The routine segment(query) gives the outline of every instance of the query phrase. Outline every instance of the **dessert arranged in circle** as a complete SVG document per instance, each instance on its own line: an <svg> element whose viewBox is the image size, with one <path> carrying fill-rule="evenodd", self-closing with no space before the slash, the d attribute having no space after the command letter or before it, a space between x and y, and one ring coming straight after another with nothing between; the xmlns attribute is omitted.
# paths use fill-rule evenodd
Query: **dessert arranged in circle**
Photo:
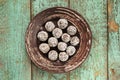
<svg viewBox="0 0 120 80"><path fill-rule="evenodd" d="M43 25L44 29L39 31L37 35L37 39L39 42L38 47L41 53L42 54L47 58L52 61L59 61L64 62L70 59L77 51L79 47L80 41L80 37L78 36L80 36L76 27L71 23L68 20L64 19L56 19L58 20L48 21Z"/></svg>

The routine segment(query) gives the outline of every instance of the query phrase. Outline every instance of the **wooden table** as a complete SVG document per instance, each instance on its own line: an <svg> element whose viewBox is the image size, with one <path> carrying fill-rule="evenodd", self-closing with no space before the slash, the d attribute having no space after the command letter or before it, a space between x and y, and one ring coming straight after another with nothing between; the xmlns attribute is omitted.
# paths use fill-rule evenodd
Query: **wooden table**
<svg viewBox="0 0 120 80"><path fill-rule="evenodd" d="M120 30L119 26L120 22L120 1L118 0L0 0L0 80L120 80ZM68 73L62 74L55 74L49 73L38 68L30 61L26 52L24 38L25 40L25 32L29 22L36 14L45 9L54 6L59 6L68 7L77 11L82 15L83 15L89 24L92 31L93 36L92 39L92 48L90 54L87 59L80 67L75 70Z"/></svg>

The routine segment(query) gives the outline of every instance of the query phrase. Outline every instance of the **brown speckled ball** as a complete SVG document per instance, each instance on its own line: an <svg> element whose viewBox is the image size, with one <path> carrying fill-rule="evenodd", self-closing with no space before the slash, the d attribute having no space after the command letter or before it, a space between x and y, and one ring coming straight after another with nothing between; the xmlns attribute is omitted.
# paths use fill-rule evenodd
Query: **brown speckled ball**
<svg viewBox="0 0 120 80"><path fill-rule="evenodd" d="M37 38L41 41L46 41L48 38L48 33L45 31L40 31L37 36Z"/></svg>
<svg viewBox="0 0 120 80"><path fill-rule="evenodd" d="M48 54L48 58L53 61L57 60L58 56L58 55L57 51L53 50L51 50Z"/></svg>
<svg viewBox="0 0 120 80"><path fill-rule="evenodd" d="M58 49L61 51L65 51L67 47L67 44L64 42L59 42L58 45Z"/></svg>
<svg viewBox="0 0 120 80"><path fill-rule="evenodd" d="M63 62L67 61L69 57L69 55L65 52L60 52L59 55L59 60Z"/></svg>
<svg viewBox="0 0 120 80"><path fill-rule="evenodd" d="M76 27L72 26L69 26L67 29L67 33L71 35L75 35L77 32L77 31Z"/></svg>
<svg viewBox="0 0 120 80"><path fill-rule="evenodd" d="M60 28L56 28L52 31L52 35L57 38L60 38L63 32L62 31Z"/></svg>
<svg viewBox="0 0 120 80"><path fill-rule="evenodd" d="M58 41L55 37L51 37L48 39L48 43L50 47L56 47L58 43Z"/></svg>
<svg viewBox="0 0 120 80"><path fill-rule="evenodd" d="M70 41L71 45L75 46L78 45L80 40L79 39L77 36L73 36L75 37L72 37Z"/></svg>
<svg viewBox="0 0 120 80"><path fill-rule="evenodd" d="M70 41L71 38L69 34L65 33L64 33L61 38L65 43L66 41L66 43Z"/></svg>
<svg viewBox="0 0 120 80"><path fill-rule="evenodd" d="M65 19L58 19L60 20L56 23L58 23L58 27L62 29L65 29L68 25L68 21Z"/></svg>
<svg viewBox="0 0 120 80"><path fill-rule="evenodd" d="M46 43L41 43L39 46L40 51L44 53L47 53L50 49L49 45Z"/></svg>
<svg viewBox="0 0 120 80"><path fill-rule="evenodd" d="M55 28L55 24L51 21L48 21L45 25L46 30L49 32L50 32Z"/></svg>
<svg viewBox="0 0 120 80"><path fill-rule="evenodd" d="M73 46L68 46L66 50L66 53L70 56L74 55L76 51L76 48Z"/></svg>

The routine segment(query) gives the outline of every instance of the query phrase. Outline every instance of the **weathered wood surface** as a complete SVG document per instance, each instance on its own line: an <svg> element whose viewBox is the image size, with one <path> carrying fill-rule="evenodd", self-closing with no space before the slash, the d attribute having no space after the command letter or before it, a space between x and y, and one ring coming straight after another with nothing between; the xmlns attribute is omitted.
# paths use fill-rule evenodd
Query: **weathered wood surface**
<svg viewBox="0 0 120 80"><path fill-rule="evenodd" d="M107 80L107 10L106 12L107 8L107 5L106 0L74 0L76 1L71 0L70 2L70 6L73 10L74 9L83 15L88 22L88 24L89 24L92 31L92 48L90 54L88 58L79 68L72 72L71 71L70 79L75 80Z"/></svg>
<svg viewBox="0 0 120 80"><path fill-rule="evenodd" d="M120 80L120 28L119 30L120 23L120 4L119 0L0 0L0 80ZM32 63L31 62L26 52L24 40L25 34L26 29L30 20L30 17L34 17L36 14L45 9L54 6L59 6L68 7L73 9L77 11L85 17L85 18L89 24L92 31L93 38L92 44L92 48L90 54L87 59L80 67L75 70L68 73L60 74L55 74L49 73L38 68Z"/></svg>
<svg viewBox="0 0 120 80"><path fill-rule="evenodd" d="M120 80L120 26L119 28L120 24L120 1L118 0L108 0L108 31L109 35L108 44L108 64L109 76L109 80Z"/></svg>
<svg viewBox="0 0 120 80"><path fill-rule="evenodd" d="M28 23L30 20L30 9L29 0L0 0L0 80L31 80L31 63L26 53L25 45L24 40L25 33Z"/></svg>

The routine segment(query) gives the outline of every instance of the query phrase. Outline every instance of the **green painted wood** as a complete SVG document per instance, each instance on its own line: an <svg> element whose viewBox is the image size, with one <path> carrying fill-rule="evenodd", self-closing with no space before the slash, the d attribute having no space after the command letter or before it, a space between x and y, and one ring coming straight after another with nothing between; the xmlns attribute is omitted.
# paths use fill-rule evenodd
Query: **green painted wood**
<svg viewBox="0 0 120 80"><path fill-rule="evenodd" d="M0 80L119 80L120 78L120 44L119 46L120 40L120 28L119 30L120 22L120 4L119 0L0 0ZM26 52L24 40L25 34L26 29L30 20L30 15L31 13L31 17L35 16L37 13L45 9L54 6L62 6L69 7L77 11L83 15L90 25L93 35L92 48L87 60L78 68L70 73L59 74L55 74L49 73L38 68L32 63L31 62ZM107 79L107 66L108 68L108 75L109 79ZM107 34L107 23L108 25L108 37ZM107 53L108 55L108 66L107 63ZM107 20L107 14L108 16L108 23ZM108 47L108 54L107 51L107 45ZM107 4L108 1L108 6Z"/></svg>
<svg viewBox="0 0 120 80"><path fill-rule="evenodd" d="M41 11L48 8L56 6L61 6L68 7L68 0L34 0L36 1L32 0L31 3L32 8L31 9L31 16L33 17L34 16ZM71 73L61 74L55 74L49 73L40 69L33 64L32 65L32 80L69 80L69 74Z"/></svg>
<svg viewBox="0 0 120 80"><path fill-rule="evenodd" d="M57 6L55 7L59 6L68 7L68 0L31 0L31 7L32 11L31 9L32 17L36 15L38 13L43 10L51 7L53 7Z"/></svg>
<svg viewBox="0 0 120 80"><path fill-rule="evenodd" d="M30 11L29 0L0 0L0 80L31 80L31 64L26 53L24 40L26 28L27 28L29 20L30 20Z"/></svg>
<svg viewBox="0 0 120 80"><path fill-rule="evenodd" d="M120 80L120 26L119 28L120 24L120 4L119 0L108 0L108 17L109 15L108 20L109 35L108 51L108 63L109 65L108 64L109 74L109 80Z"/></svg>
<svg viewBox="0 0 120 80"><path fill-rule="evenodd" d="M85 62L77 69L71 72L70 77L70 79L75 80L107 80L107 5L106 0L70 0L70 7L75 10L79 12L79 13L83 15L88 22L92 31L92 46L90 54Z"/></svg>

